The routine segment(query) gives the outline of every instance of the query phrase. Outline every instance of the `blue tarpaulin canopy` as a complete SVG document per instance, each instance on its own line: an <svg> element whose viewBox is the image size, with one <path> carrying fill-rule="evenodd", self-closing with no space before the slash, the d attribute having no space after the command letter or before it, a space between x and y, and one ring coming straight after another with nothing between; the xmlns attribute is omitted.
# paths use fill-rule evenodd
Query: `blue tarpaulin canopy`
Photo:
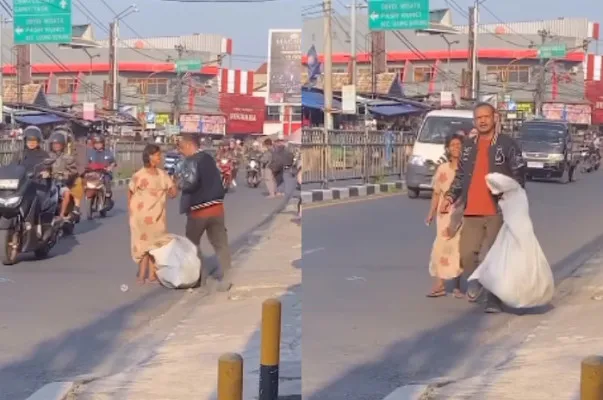
<svg viewBox="0 0 603 400"><path fill-rule="evenodd" d="M65 121L65 119L57 116L53 114L29 114L25 115L18 115L13 118L20 123L30 125L42 125L56 123L61 123Z"/></svg>
<svg viewBox="0 0 603 400"><path fill-rule="evenodd" d="M419 108L412 105L406 104L392 104L388 105L368 106L371 113L383 116L395 116L402 115L419 112L424 110Z"/></svg>
<svg viewBox="0 0 603 400"><path fill-rule="evenodd" d="M320 109L320 110L324 109L324 97L323 93L303 90L302 93L302 106L305 107L315 109ZM336 110L341 110L341 102L333 98L332 103L332 108Z"/></svg>

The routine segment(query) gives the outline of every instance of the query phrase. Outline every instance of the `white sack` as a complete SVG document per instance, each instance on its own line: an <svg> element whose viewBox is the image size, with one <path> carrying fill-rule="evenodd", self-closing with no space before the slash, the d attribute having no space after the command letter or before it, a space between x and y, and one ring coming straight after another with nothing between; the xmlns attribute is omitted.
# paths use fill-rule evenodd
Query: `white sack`
<svg viewBox="0 0 603 400"><path fill-rule="evenodd" d="M481 264L469 278L469 280L477 279L488 290L501 299L503 303L514 308L528 308L540 306L547 304L551 301L554 293L554 281L551 267L547 261L533 230L533 226L529 213L529 207L526 192L515 180L500 173L492 173L485 176L488 186L493 194L502 194L499 204L502 212L504 223L492 247Z"/></svg>
<svg viewBox="0 0 603 400"><path fill-rule="evenodd" d="M185 237L174 235L174 237L169 243L162 247L152 250L149 252L154 258L157 265L157 276L162 285L169 288L176 289L184 289L192 287L197 283L200 277L201 269L201 261L198 256L197 246Z"/></svg>

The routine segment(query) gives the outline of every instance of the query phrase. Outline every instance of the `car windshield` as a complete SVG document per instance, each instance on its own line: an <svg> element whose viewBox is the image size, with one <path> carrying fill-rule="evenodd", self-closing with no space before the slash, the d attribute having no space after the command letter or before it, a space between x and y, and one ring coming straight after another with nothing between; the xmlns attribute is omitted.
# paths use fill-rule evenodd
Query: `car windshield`
<svg viewBox="0 0 603 400"><path fill-rule="evenodd" d="M425 120L420 133L417 139L419 142L435 144L444 144L447 137L453 134L458 133L468 134L474 127L472 119L468 118L434 116L428 117Z"/></svg>
<svg viewBox="0 0 603 400"><path fill-rule="evenodd" d="M529 141L546 142L557 143L562 142L566 132L563 126L558 124L534 123L524 124L520 129L519 134L522 141Z"/></svg>

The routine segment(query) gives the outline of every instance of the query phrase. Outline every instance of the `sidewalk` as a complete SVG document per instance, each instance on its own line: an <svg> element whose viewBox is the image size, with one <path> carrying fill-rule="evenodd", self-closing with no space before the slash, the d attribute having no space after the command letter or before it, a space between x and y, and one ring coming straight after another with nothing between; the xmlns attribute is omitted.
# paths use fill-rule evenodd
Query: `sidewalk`
<svg viewBox="0 0 603 400"><path fill-rule="evenodd" d="M259 371L261 305L264 300L271 297L280 297L282 302L281 379L279 395L301 395L301 272L299 263L301 258L301 227L291 221L292 215L286 212L277 216L261 242L252 249L245 260L232 271L234 287L230 293L214 295L196 309L187 319L181 322L147 361L120 374L79 387L69 400L210 400L216 398L217 374L217 362L220 355L227 352L240 352L244 359L244 400L252 400L258 397Z"/></svg>
<svg viewBox="0 0 603 400"><path fill-rule="evenodd" d="M423 399L436 400L518 400L574 400L579 398L580 368L582 359L590 355L603 355L603 321L600 317L603 307L603 253L602 251L559 286L557 290L562 292L564 300L546 315L543 321L525 337L520 346L509 353L505 362L479 376L455 382L432 391L429 395L424 395Z"/></svg>

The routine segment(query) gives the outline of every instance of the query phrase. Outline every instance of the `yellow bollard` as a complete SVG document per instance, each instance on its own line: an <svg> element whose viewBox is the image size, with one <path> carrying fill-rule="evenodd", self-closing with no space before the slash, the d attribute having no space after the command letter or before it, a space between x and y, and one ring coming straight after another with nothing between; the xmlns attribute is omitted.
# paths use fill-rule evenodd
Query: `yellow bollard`
<svg viewBox="0 0 603 400"><path fill-rule="evenodd" d="M259 400L278 400L279 371L280 353L281 319L281 302L277 299L269 299L263 302L262 309L261 344L261 356L259 394Z"/></svg>
<svg viewBox="0 0 603 400"><path fill-rule="evenodd" d="M243 360L242 356L236 353L225 353L219 358L218 365L218 400L242 400L243 396Z"/></svg>
<svg viewBox="0 0 603 400"><path fill-rule="evenodd" d="M603 400L603 356L590 356L582 360L581 368L580 400Z"/></svg>

